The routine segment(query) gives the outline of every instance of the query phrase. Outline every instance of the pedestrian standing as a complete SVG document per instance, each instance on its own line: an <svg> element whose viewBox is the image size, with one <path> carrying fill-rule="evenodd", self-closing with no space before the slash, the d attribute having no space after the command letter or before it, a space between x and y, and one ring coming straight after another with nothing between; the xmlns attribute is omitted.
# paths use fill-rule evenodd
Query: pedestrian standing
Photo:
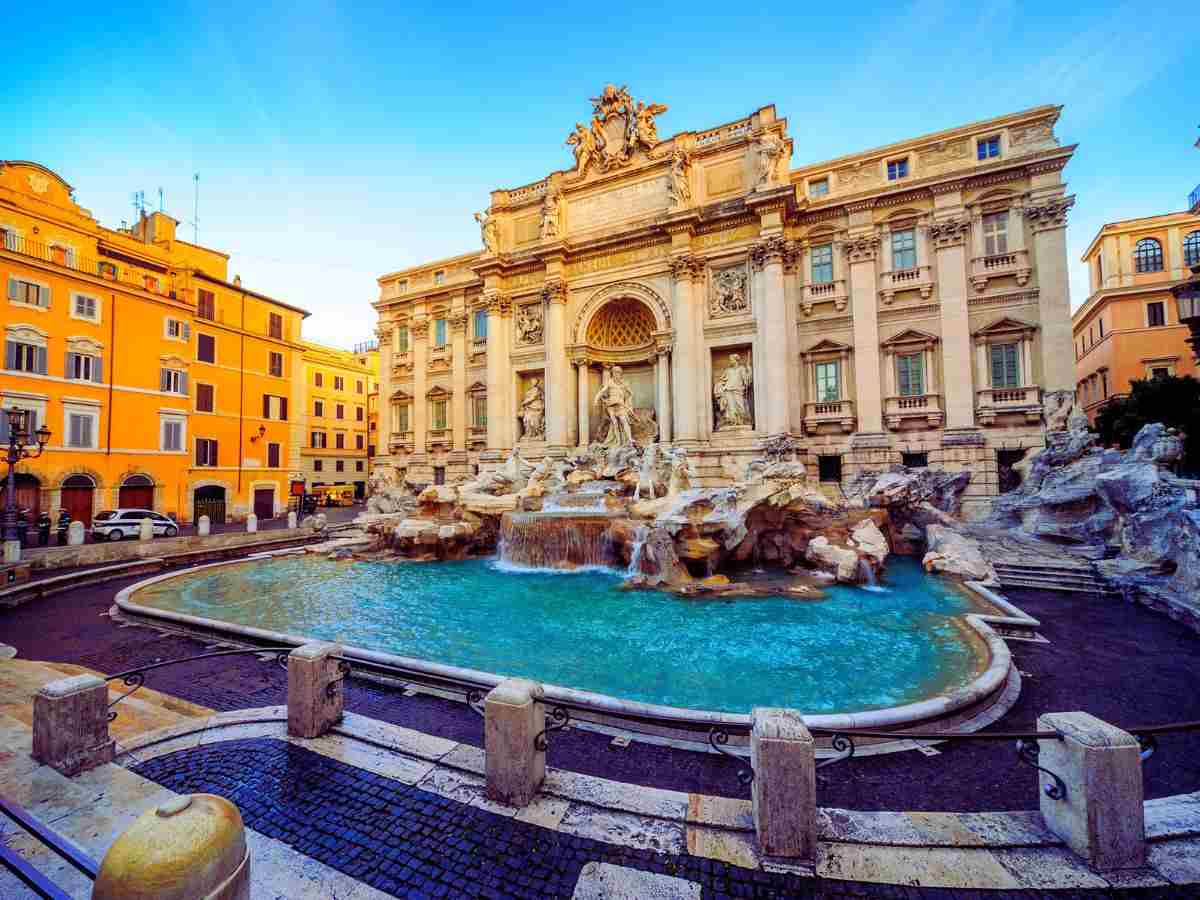
<svg viewBox="0 0 1200 900"><path fill-rule="evenodd" d="M25 508L19 509L17 520L17 528L18 540L21 546L25 546L29 527L28 512Z"/></svg>
<svg viewBox="0 0 1200 900"><path fill-rule="evenodd" d="M52 522L48 511L42 510L39 515L37 520L38 540L38 547L44 547L48 546Z"/></svg>
<svg viewBox="0 0 1200 900"><path fill-rule="evenodd" d="M60 509L57 525L57 529L58 546L64 546L67 544L69 527L71 520L70 512L65 509Z"/></svg>

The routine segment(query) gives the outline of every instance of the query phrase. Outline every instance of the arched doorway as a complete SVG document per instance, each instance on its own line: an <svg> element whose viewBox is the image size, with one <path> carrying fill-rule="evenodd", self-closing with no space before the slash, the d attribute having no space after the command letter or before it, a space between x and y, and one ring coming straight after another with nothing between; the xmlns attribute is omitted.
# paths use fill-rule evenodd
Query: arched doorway
<svg viewBox="0 0 1200 900"><path fill-rule="evenodd" d="M208 515L211 525L225 524L226 518L226 489L216 484L196 488L194 492L193 521L198 522L201 515Z"/></svg>
<svg viewBox="0 0 1200 900"><path fill-rule="evenodd" d="M130 508L154 510L154 488L152 480L144 475L136 474L128 477L121 484L118 495L118 507L123 508Z"/></svg>
<svg viewBox="0 0 1200 900"><path fill-rule="evenodd" d="M15 479L15 500L18 510L25 509L29 511L28 519L32 527L40 512L40 483L36 477L28 474L16 474ZM0 518L7 505L7 479L3 477L0 481Z"/></svg>
<svg viewBox="0 0 1200 900"><path fill-rule="evenodd" d="M68 511L72 521L81 521L86 529L91 526L95 487L95 483L91 477L83 474L76 474L69 477L62 482L60 507Z"/></svg>

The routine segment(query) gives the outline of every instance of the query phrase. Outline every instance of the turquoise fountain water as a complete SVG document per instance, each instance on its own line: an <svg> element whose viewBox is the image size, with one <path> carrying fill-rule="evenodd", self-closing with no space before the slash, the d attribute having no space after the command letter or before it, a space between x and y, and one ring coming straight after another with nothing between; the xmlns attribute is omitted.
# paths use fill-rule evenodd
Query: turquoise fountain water
<svg viewBox="0 0 1200 900"><path fill-rule="evenodd" d="M808 713L850 712L913 702L967 683L986 661L982 646L957 620L972 609L969 597L947 582L924 574L912 559L892 558L879 588L830 587L824 601L801 600L789 595L732 598L682 597L658 591L620 591L621 574L599 571L564 573L506 570L493 560L435 563L335 562L316 558L284 557L215 568L174 578L140 590L130 599L143 605L507 675L517 675L628 699L698 709L743 713L758 705L794 707Z"/></svg>

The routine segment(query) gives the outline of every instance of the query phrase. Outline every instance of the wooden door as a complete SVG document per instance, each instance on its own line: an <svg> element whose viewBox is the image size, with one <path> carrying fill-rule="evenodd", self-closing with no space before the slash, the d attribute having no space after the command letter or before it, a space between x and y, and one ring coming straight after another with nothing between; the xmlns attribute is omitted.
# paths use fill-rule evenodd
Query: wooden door
<svg viewBox="0 0 1200 900"><path fill-rule="evenodd" d="M30 475L18 474L15 478L15 502L18 510L27 509L30 526L32 529L40 512L40 484L37 479ZM0 518L3 518L3 511L6 507L7 497L7 479L0 475Z"/></svg>
<svg viewBox="0 0 1200 900"><path fill-rule="evenodd" d="M254 512L259 521L263 521L274 517L274 490L270 488L257 488L254 494Z"/></svg>
<svg viewBox="0 0 1200 900"><path fill-rule="evenodd" d="M86 528L91 526L92 521L93 499L94 489L91 485L86 487L63 487L61 491L61 506L69 511L72 521L81 521Z"/></svg>
<svg viewBox="0 0 1200 900"><path fill-rule="evenodd" d="M118 507L123 508L132 508L152 510L154 499L154 489L152 485L122 485L119 490Z"/></svg>

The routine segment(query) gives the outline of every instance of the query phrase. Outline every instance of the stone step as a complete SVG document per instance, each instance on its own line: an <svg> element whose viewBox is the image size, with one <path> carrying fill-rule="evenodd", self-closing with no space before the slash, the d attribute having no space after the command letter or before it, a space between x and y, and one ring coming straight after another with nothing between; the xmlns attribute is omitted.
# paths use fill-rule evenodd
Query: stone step
<svg viewBox="0 0 1200 900"><path fill-rule="evenodd" d="M1003 588L1020 588L1036 590L1049 590L1070 593L1080 593L1100 595L1115 594L1113 590L1103 583L1087 582L1075 580L1067 581L1056 579L1024 578L1000 576L1000 583Z"/></svg>
<svg viewBox="0 0 1200 900"><path fill-rule="evenodd" d="M1006 573L1018 576L1027 576L1078 579L1094 579L1099 578L1093 569L1080 569L1072 570L1051 568L1036 566L1026 566L1004 565L993 565L998 574Z"/></svg>
<svg viewBox="0 0 1200 900"><path fill-rule="evenodd" d="M1077 564L1064 562L1050 561L1042 561L1034 559L1017 561L992 561L996 569L1033 569L1069 573L1089 573L1094 571L1093 564L1082 562Z"/></svg>

